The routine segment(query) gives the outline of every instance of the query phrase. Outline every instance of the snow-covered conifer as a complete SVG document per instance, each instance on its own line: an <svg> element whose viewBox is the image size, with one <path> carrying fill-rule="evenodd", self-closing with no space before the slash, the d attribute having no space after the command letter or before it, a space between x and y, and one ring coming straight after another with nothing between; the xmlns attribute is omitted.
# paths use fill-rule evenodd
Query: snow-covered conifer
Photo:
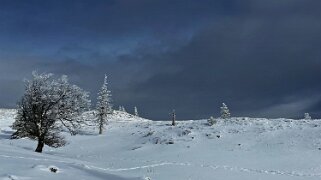
<svg viewBox="0 0 321 180"><path fill-rule="evenodd" d="M211 127L212 126L217 123L216 118L215 120L213 116L212 116L208 119L208 123Z"/></svg>
<svg viewBox="0 0 321 180"><path fill-rule="evenodd" d="M227 106L225 103L222 103L222 107L220 108L221 110L221 118L225 119L230 118L231 115Z"/></svg>
<svg viewBox="0 0 321 180"><path fill-rule="evenodd" d="M126 112L125 108L123 107L125 106L119 106L119 111Z"/></svg>
<svg viewBox="0 0 321 180"><path fill-rule="evenodd" d="M127 112L124 106L122 106L122 110L123 112Z"/></svg>
<svg viewBox="0 0 321 180"><path fill-rule="evenodd" d="M85 123L83 119L77 117L90 107L90 103L88 93L79 88L78 86L69 84L67 76L62 76L61 78L55 79L52 74L39 74L33 71L33 80L26 81L25 92L18 105L18 112L12 127L15 131L12 136L12 138L21 138L26 137L39 141L35 152L41 152L45 144L52 147L59 147L65 145L65 140L59 133L64 129L68 129L72 135L76 134L81 125Z"/></svg>
<svg viewBox="0 0 321 180"><path fill-rule="evenodd" d="M309 113L305 113L304 116L305 120L311 120L311 117Z"/></svg>
<svg viewBox="0 0 321 180"><path fill-rule="evenodd" d="M99 128L99 134L102 134L104 126L105 125L107 124L107 116L108 114L112 114L113 109L112 111L111 95L111 91L109 90L108 89L107 84L108 86L107 77L105 74L104 82L98 94L97 101L96 109L98 113L97 114L97 121L96 121Z"/></svg>
<svg viewBox="0 0 321 180"><path fill-rule="evenodd" d="M139 117L139 115L137 107L135 105L134 110L134 115L138 117Z"/></svg>

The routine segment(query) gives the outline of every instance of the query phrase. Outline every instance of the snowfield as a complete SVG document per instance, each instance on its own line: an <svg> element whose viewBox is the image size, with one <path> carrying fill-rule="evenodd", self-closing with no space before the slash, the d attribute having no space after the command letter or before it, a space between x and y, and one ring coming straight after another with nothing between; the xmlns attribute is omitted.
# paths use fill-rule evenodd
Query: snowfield
<svg viewBox="0 0 321 180"><path fill-rule="evenodd" d="M19 180L30 179L34 180L53 179L61 180L66 179L93 180L97 179L112 180L134 179L141 180L269 180L321 180L321 120L264 119L260 118L232 118L227 121L219 119L215 126L209 126L206 120L198 120L178 121L175 127L170 126L170 121L153 121L144 119L122 112L116 111L102 135L98 135L98 130L93 126L85 127L78 136L71 136L65 133L68 144L64 147L56 149L45 146L43 154L34 152L37 143L28 139L10 140L12 132L10 126L14 120L16 110L0 109L0 180ZM83 114L83 118L90 121L94 116L92 111Z"/></svg>

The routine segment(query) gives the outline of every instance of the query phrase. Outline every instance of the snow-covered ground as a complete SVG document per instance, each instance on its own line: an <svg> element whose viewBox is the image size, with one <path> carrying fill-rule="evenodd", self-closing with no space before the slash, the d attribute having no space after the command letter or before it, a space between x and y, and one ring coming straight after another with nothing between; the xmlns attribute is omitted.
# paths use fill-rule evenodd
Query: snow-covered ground
<svg viewBox="0 0 321 180"><path fill-rule="evenodd" d="M321 179L321 120L264 119L254 118L233 118L226 122L220 119L214 126L208 126L207 120L187 121L179 121L175 127L169 126L170 122L162 121L152 121L135 117L126 113L118 112L111 119L103 135L97 135L98 130L92 127L85 127L81 134L76 136L70 136L66 134L69 143L64 147L56 149L45 146L43 154L35 153L36 142L27 139L9 140L12 131L9 127L14 120L15 111L2 109L0 113L0 179L6 180L19 179L82 179L86 180L97 179L111 180L126 179L177 180L272 180L312 180ZM84 118L89 119L93 118L93 112L84 113ZM58 171L53 173L50 169Z"/></svg>

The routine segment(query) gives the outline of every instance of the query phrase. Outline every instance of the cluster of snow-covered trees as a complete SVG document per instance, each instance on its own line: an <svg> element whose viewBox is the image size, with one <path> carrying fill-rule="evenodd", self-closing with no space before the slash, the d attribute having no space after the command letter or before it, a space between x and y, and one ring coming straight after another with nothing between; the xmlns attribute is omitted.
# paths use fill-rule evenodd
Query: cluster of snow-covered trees
<svg viewBox="0 0 321 180"><path fill-rule="evenodd" d="M220 118L225 119L229 119L231 116L230 110L229 109L225 103L222 103L222 107L221 105L220 110L221 115ZM207 120L209 125L211 126L217 123L217 120L212 116ZM306 120L310 120L312 119L309 113L304 113L304 119Z"/></svg>
<svg viewBox="0 0 321 180"><path fill-rule="evenodd" d="M225 119L227 119L231 117L231 114L229 109L225 103L222 103L222 107L220 107L220 114L221 114L220 118ZM207 120L209 125L212 126L217 123L217 120L212 116Z"/></svg>
<svg viewBox="0 0 321 180"><path fill-rule="evenodd" d="M41 152L45 144L52 147L59 147L64 146L66 142L61 134L62 131L69 131L73 136L77 134L81 126L86 125L86 121L82 118L79 117L83 112L89 110L91 102L89 99L89 93L77 86L69 83L67 76L62 76L56 79L53 74L42 73L32 72L32 79L25 81L25 92L18 104L18 110L17 115L12 127L15 131L12 136L12 138L22 138L26 137L39 141L35 152ZM96 109L96 118L94 122L97 126L99 130L99 134L102 134L104 127L107 123L109 115L113 113L113 108L111 96L111 92L108 87L107 77L106 75L103 84L98 94ZM137 108L135 106L134 111L135 116L139 116ZM124 106L121 111L125 111Z"/></svg>

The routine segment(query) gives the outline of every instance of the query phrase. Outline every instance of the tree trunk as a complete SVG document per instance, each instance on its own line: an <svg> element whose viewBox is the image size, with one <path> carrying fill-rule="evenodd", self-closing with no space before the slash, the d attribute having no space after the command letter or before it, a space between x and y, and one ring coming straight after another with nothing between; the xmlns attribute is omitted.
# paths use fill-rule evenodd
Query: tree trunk
<svg viewBox="0 0 321 180"><path fill-rule="evenodd" d="M35 151L35 152L42 153L42 150L44 146L44 142L41 138L40 140L39 138L37 147Z"/></svg>
<svg viewBox="0 0 321 180"><path fill-rule="evenodd" d="M99 134L102 134L103 133L104 123L104 119L103 115L100 115L99 128Z"/></svg>
<svg viewBox="0 0 321 180"><path fill-rule="evenodd" d="M102 134L103 130L103 119L101 115L99 125L99 134Z"/></svg>
<svg viewBox="0 0 321 180"><path fill-rule="evenodd" d="M103 130L103 126L101 124L99 127L99 134L102 134Z"/></svg>

